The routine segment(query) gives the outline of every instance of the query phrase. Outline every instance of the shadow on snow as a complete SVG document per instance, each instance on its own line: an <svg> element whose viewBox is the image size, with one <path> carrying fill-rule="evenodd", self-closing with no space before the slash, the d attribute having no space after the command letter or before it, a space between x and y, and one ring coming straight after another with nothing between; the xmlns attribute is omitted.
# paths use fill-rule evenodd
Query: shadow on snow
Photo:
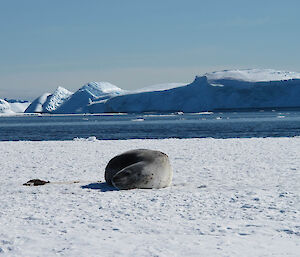
<svg viewBox="0 0 300 257"><path fill-rule="evenodd" d="M82 189L87 189L100 190L101 192L114 191L118 191L118 189L114 187L109 185L105 182L100 182L102 183L91 183L87 185L81 186Z"/></svg>

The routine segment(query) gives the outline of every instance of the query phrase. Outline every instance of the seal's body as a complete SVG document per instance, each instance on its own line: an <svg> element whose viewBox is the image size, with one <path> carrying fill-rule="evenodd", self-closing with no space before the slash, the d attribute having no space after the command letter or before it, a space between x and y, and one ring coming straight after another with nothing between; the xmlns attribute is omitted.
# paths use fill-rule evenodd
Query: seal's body
<svg viewBox="0 0 300 257"><path fill-rule="evenodd" d="M172 180L173 172L167 155L159 151L150 150L146 149L137 149L135 150L131 150L117 156L110 160L105 170L105 179L107 183L116 187L119 189L126 189L143 188L147 189L156 188L162 188L170 186Z"/></svg>

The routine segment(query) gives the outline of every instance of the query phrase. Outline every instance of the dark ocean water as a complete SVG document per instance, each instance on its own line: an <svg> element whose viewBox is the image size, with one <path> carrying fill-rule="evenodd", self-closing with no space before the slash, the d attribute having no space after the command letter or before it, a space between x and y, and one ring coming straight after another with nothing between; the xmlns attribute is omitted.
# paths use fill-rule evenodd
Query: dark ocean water
<svg viewBox="0 0 300 257"><path fill-rule="evenodd" d="M300 136L300 110L294 110L276 111L274 110L264 110L259 111L229 112L202 113L194 114L136 114L92 115L37 115L23 116L0 116L0 141L29 140L71 140L75 138L85 138L94 136L98 139L152 139L175 138L200 138L204 137L223 138L275 137L285 137Z"/></svg>

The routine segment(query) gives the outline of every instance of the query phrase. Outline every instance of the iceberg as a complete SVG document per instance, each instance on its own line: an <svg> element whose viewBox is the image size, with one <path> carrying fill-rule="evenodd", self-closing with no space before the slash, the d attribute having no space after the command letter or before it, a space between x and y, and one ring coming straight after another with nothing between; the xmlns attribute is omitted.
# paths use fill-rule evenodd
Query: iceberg
<svg viewBox="0 0 300 257"><path fill-rule="evenodd" d="M54 111L68 99L73 93L62 87L58 87L54 92L53 94L47 93L45 93L33 101L28 107L25 111L25 113L50 113Z"/></svg>
<svg viewBox="0 0 300 257"><path fill-rule="evenodd" d="M152 91L162 91L177 87L183 86L187 84L188 83L161 83L163 84L158 84L147 87L146 87L139 89L135 90L132 92L131 93L149 92Z"/></svg>
<svg viewBox="0 0 300 257"><path fill-rule="evenodd" d="M24 112L27 113L42 113L43 111L43 106L47 100L47 98L52 94L48 93L44 93L33 101Z"/></svg>
<svg viewBox="0 0 300 257"><path fill-rule="evenodd" d="M73 93L62 87L58 87L52 95L48 96L46 101L44 105L43 106L43 112L47 112L50 113L54 111L62 105Z"/></svg>
<svg viewBox="0 0 300 257"><path fill-rule="evenodd" d="M108 82L91 82L86 84L74 93L73 93L59 86L53 94L46 93L41 96L31 103L25 112L32 112L66 114L122 112L131 113L154 112L189 112L193 113L231 109L284 108L296 108L300 107L300 72L279 71L270 69L247 69L237 70L226 70L207 73L201 76L197 76L192 83L168 83L156 85L132 91L126 91Z"/></svg>
<svg viewBox="0 0 300 257"><path fill-rule="evenodd" d="M193 112L214 111L220 109L236 109L271 108L300 107L300 73L277 71L269 69L262 70L260 69L249 69L247 70L228 70L220 72L207 73L203 76L197 76L193 82L187 85L168 89L169 90L158 91L140 92L118 96L110 99L106 101L103 108L105 112L127 112L131 113L148 112Z"/></svg>
<svg viewBox="0 0 300 257"><path fill-rule="evenodd" d="M209 73L204 74L210 82L216 81L219 80L230 80L245 81L252 82L273 81L277 81L295 79L300 79L300 72L281 71L270 69L236 69L234 70L229 70L217 71Z"/></svg>
<svg viewBox="0 0 300 257"><path fill-rule="evenodd" d="M6 101L2 99L0 99L0 114L10 114L14 113L11 109L10 104Z"/></svg>
<svg viewBox="0 0 300 257"><path fill-rule="evenodd" d="M58 108L53 113L68 114L85 113L89 113L89 105L94 101L100 103L112 97L122 94L125 91L118 87L108 82L91 82L86 84L77 91L71 96Z"/></svg>
<svg viewBox="0 0 300 257"><path fill-rule="evenodd" d="M9 99L5 98L4 100L9 103L11 110L15 113L23 113L28 107L31 103L29 101L23 100Z"/></svg>

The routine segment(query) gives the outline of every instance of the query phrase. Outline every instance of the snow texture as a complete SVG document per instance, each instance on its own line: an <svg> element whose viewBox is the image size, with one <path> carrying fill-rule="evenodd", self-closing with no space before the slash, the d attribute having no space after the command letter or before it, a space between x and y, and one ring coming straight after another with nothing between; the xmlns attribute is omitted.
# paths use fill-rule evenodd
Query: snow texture
<svg viewBox="0 0 300 257"><path fill-rule="evenodd" d="M9 256L196 256L298 256L300 247L300 186L300 161L299 156L300 138L204 139L131 140L123 141L99 141L92 137L86 140L38 142L0 142L1 181L0 194L0 255ZM120 191L96 181L103 180L105 166L112 157L125 151L137 148L145 148L163 151L169 155L174 170L173 185L167 188L156 190L141 189ZM24 187L23 183L34 178L53 181L65 181L66 183L47 184L39 187ZM76 184L66 182L75 180L83 181Z"/></svg>

